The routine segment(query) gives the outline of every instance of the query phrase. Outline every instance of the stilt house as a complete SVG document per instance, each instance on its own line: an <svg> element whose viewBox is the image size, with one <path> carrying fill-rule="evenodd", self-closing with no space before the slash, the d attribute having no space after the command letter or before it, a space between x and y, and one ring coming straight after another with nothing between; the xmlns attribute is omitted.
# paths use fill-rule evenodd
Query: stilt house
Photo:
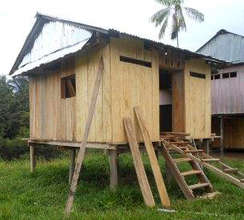
<svg viewBox="0 0 244 220"><path fill-rule="evenodd" d="M127 143L122 121L123 117L128 116L134 118L133 107L140 106L147 124L152 140L156 142L160 139L160 131L190 132L192 138L199 139L207 139L211 137L211 63L219 63L217 59L195 53L113 30L107 30L100 28L43 15L37 14L36 21L21 50L10 72L12 76L24 75L29 77L30 111L30 141L46 143L56 145L61 142L61 146L71 146L82 140L91 94L100 57L102 56L104 61L104 70L101 90L100 88L95 114L88 139L89 143L97 143L111 145L119 145ZM140 134L137 139L140 141Z"/></svg>
<svg viewBox="0 0 244 220"><path fill-rule="evenodd" d="M211 66L223 62L208 56L202 55L117 31L104 29L43 15L37 14L37 20L25 42L10 73L13 76L23 75L29 77L30 111L30 152L31 172L35 168L34 150L36 146L45 144L49 146L60 146L72 149L70 176L71 186L66 206L66 213L70 213L81 166L85 153L86 148L94 148L107 149L109 154L110 170L110 185L112 189L118 184L117 159L118 152L124 151L129 144L142 194L146 205L151 207L156 206L153 197L140 154L138 143L143 143L147 151L162 204L165 207L170 207L170 203L155 152L157 142L161 146L161 150L179 186L187 199L192 199L196 197L193 190L201 188L206 192L215 193L211 183L200 167L199 163L223 176L223 172L206 162L220 160L204 155L203 151L192 147L189 139L183 138L190 135L194 139L211 139ZM177 162L188 162L193 169L182 173L177 166ZM225 174L226 179L243 188L242 180L233 178ZM190 175L196 175L196 183L189 186L184 178ZM176 159L171 155L170 148L182 157ZM75 152L78 146L79 151L74 173ZM192 156L201 153L202 157Z"/></svg>
<svg viewBox="0 0 244 220"><path fill-rule="evenodd" d="M205 55L212 56L218 59L224 60L231 63L229 66L219 70L212 75L212 81L211 85L212 89L212 126L213 132L222 137L220 141L216 139L213 145L215 147L221 146L227 149L244 149L244 83L244 36L238 35L225 30L221 30L197 51L198 52Z"/></svg>

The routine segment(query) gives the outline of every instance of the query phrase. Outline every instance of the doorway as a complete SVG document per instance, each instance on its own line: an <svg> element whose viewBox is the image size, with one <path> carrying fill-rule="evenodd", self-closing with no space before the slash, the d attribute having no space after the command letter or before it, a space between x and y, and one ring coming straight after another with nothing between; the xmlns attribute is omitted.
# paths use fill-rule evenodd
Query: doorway
<svg viewBox="0 0 244 220"><path fill-rule="evenodd" d="M171 132L172 130L172 75L169 71L162 69L160 69L159 72L159 92L160 102L159 100L160 107L159 105L160 111L159 110L160 113L159 117L160 119L160 132Z"/></svg>

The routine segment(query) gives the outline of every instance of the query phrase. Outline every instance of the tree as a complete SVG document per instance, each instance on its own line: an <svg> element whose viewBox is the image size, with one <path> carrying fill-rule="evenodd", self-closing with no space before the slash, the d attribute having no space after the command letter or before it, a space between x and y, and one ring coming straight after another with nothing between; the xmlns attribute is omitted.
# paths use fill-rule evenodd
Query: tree
<svg viewBox="0 0 244 220"><path fill-rule="evenodd" d="M202 13L195 9L187 7L183 7L184 1L185 0L156 0L156 1L164 6L164 8L156 12L151 18L151 21L156 24L155 25L157 28L161 24L161 28L159 34L159 39L162 39L164 35L170 21L170 19L172 24L171 34L171 38L172 40L177 39L177 47L179 47L179 37L178 39L179 32L183 30L186 31L186 24L184 16L184 12L192 19L199 22L203 22L204 20L204 16Z"/></svg>
<svg viewBox="0 0 244 220"><path fill-rule="evenodd" d="M20 78L11 80L7 80L5 76L0 76L0 138L7 138L11 139L28 132L29 120L29 114L28 93L28 81L24 78Z"/></svg>

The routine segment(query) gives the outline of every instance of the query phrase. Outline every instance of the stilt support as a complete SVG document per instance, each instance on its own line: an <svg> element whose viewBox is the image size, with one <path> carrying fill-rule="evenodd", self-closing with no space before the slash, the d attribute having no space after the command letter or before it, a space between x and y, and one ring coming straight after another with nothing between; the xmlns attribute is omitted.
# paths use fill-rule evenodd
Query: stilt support
<svg viewBox="0 0 244 220"><path fill-rule="evenodd" d="M220 137L221 135L220 143L220 147L221 157L225 156L224 155L224 122L223 115L220 119Z"/></svg>
<svg viewBox="0 0 244 220"><path fill-rule="evenodd" d="M29 144L30 150L30 172L33 173L35 169L36 165L36 160L35 149L33 144Z"/></svg>
<svg viewBox="0 0 244 220"><path fill-rule="evenodd" d="M76 149L75 148L71 148L70 157L71 161L69 171L69 184L71 184L72 179L74 171L75 165L76 151Z"/></svg>
<svg viewBox="0 0 244 220"><path fill-rule="evenodd" d="M117 188L118 182L118 155L117 150L108 150L109 159L110 169L110 188L111 190L115 190Z"/></svg>

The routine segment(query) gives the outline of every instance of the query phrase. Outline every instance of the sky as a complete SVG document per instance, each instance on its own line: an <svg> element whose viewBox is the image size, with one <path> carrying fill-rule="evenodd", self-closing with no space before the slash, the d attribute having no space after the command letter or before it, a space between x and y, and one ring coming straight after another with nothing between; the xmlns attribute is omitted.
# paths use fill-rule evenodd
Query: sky
<svg viewBox="0 0 244 220"><path fill-rule="evenodd" d="M35 14L38 12L87 24L105 28L111 28L146 38L158 41L176 46L176 42L171 40L166 36L161 40L158 39L158 35L159 29L154 26L150 21L150 17L157 11L163 7L154 0L124 0L120 1L112 0L78 0L80 1L72 0L67 1L55 0L8 0L1 3L0 12L0 25L1 29L0 40L0 74L8 74L15 60L23 45L25 40L35 21ZM181 48L188 49L194 51L206 42L221 29L225 29L238 34L244 35L244 0L185 0L185 6L194 8L202 12L205 16L205 21L202 23L198 23L186 18L187 26L187 31L180 33L179 39Z"/></svg>

